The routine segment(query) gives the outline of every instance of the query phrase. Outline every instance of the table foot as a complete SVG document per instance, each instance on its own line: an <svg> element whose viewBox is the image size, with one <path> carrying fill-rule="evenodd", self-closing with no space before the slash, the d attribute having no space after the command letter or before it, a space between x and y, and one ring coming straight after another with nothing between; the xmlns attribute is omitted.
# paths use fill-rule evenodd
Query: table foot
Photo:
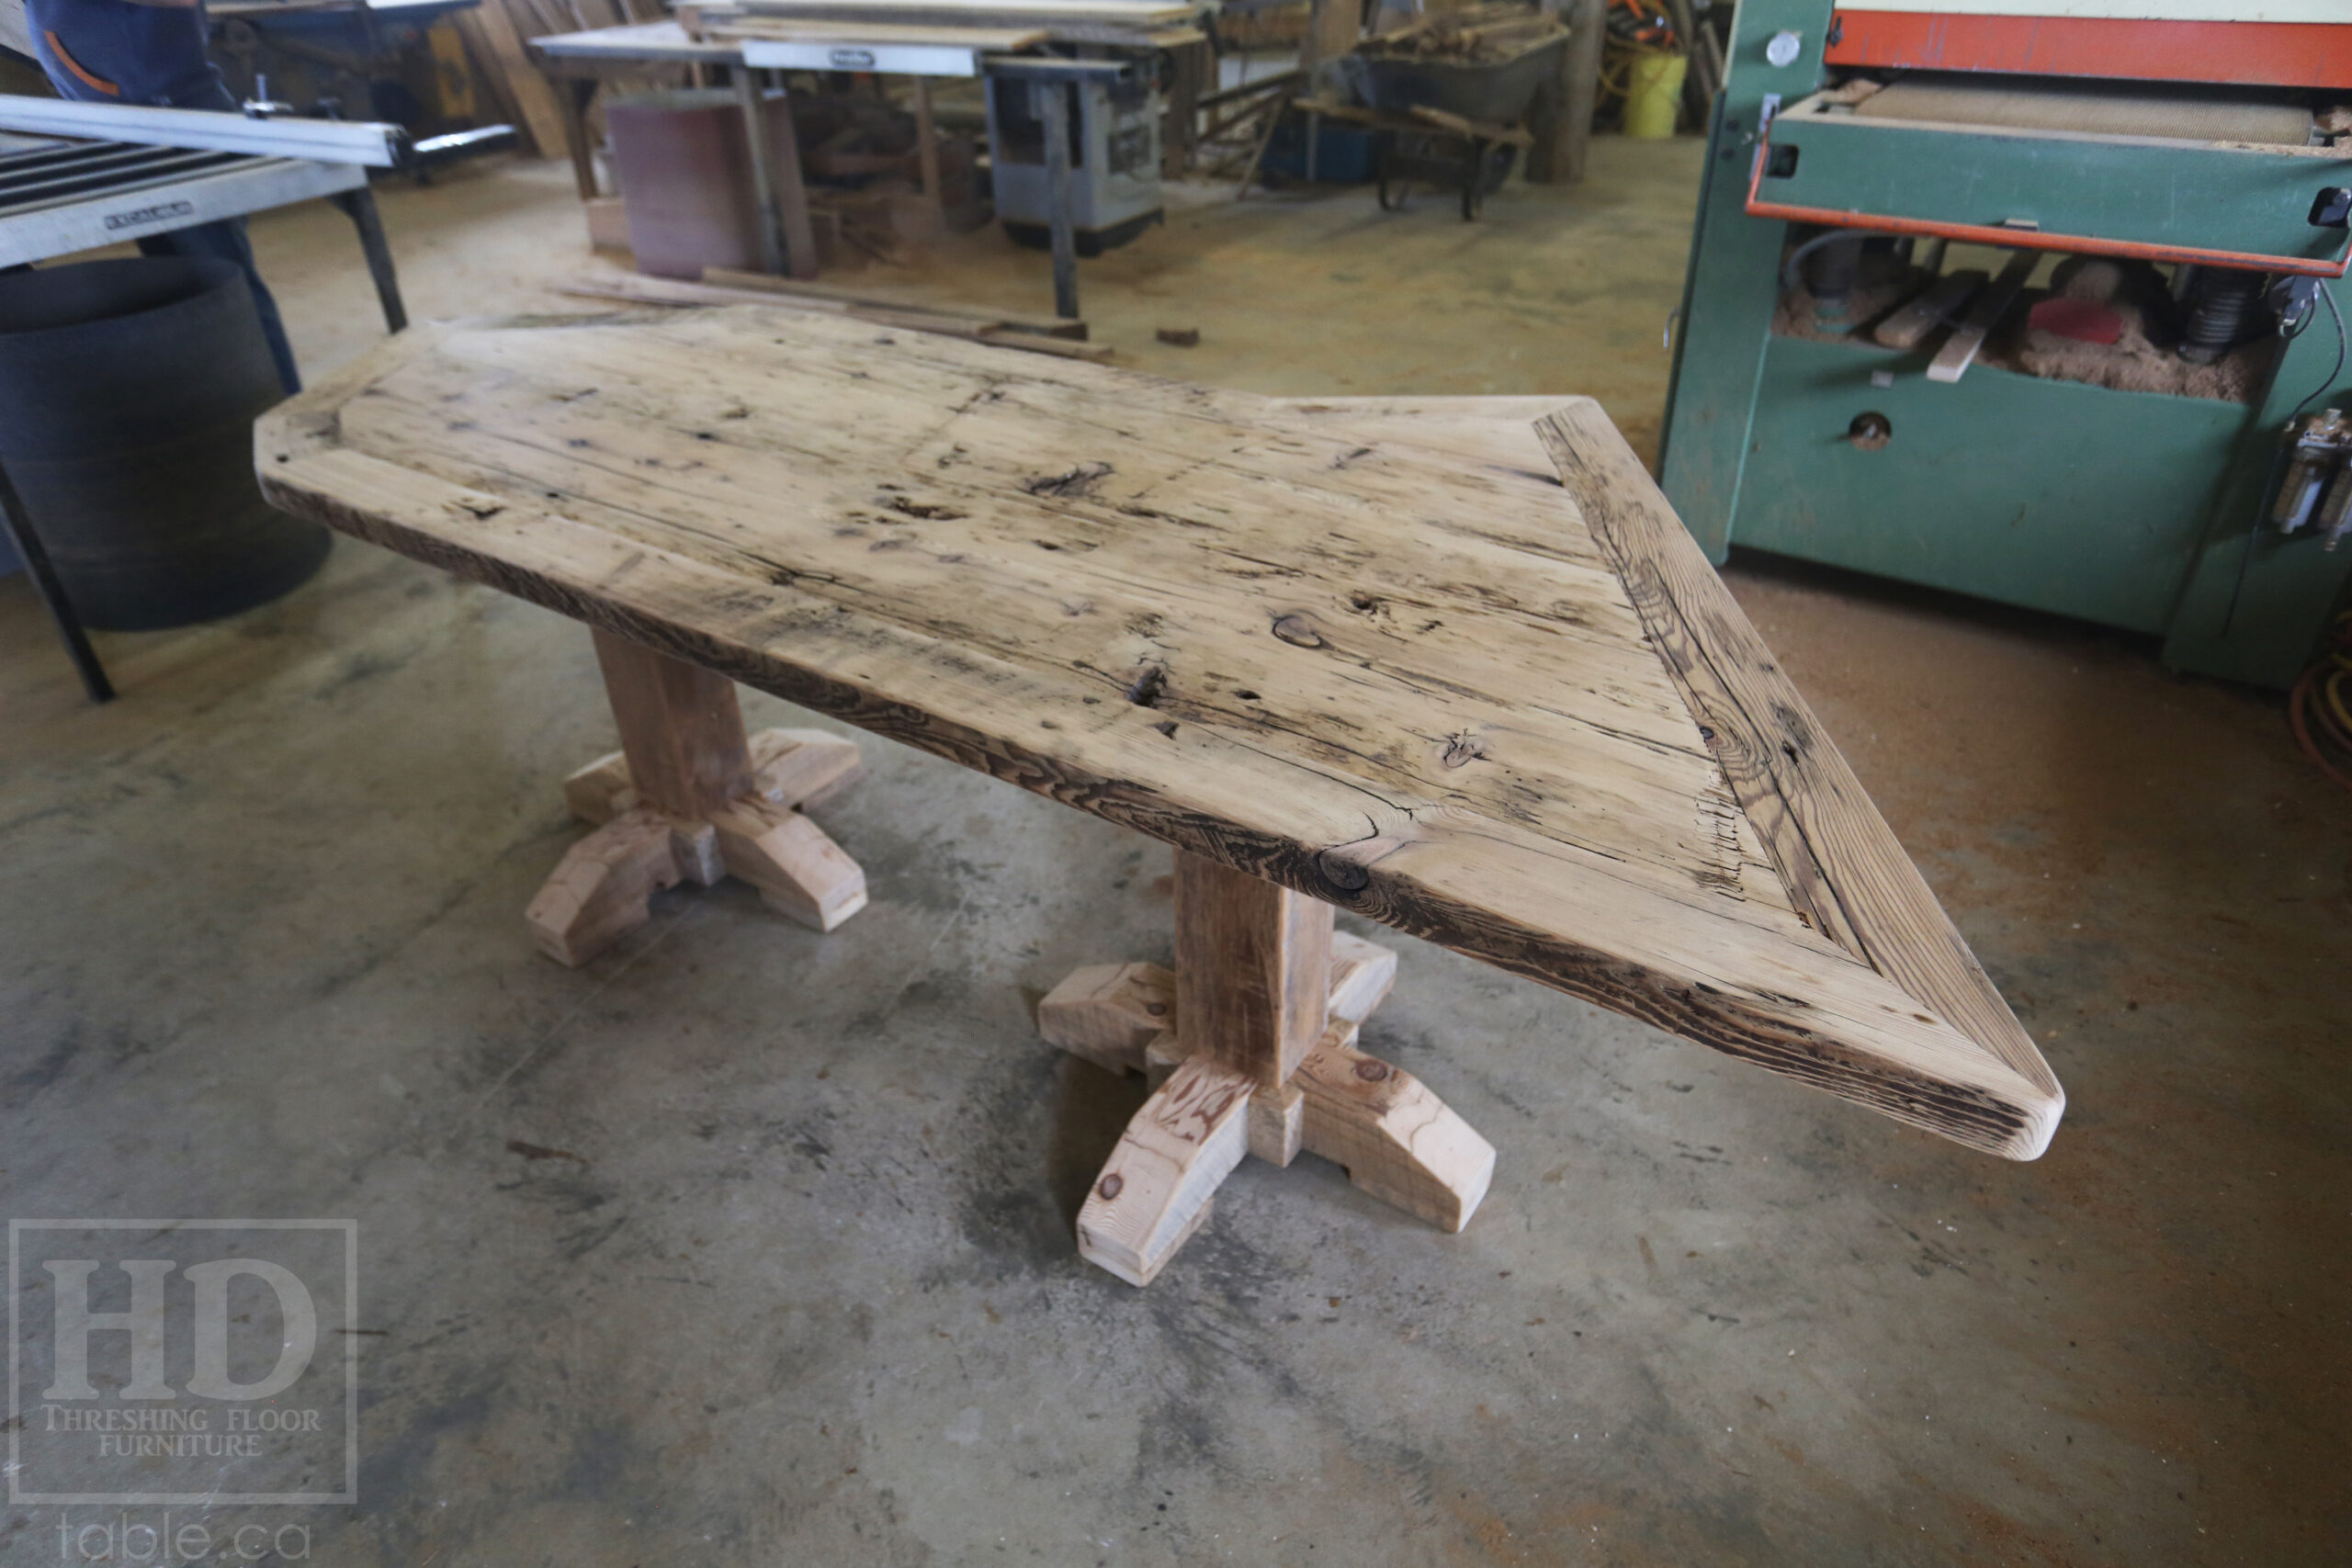
<svg viewBox="0 0 2352 1568"><path fill-rule="evenodd" d="M597 828L569 851L528 908L526 920L542 950L570 966L586 963L649 918L651 894L687 880L707 886L730 874L758 888L766 905L818 931L831 931L865 905L868 897L862 868L802 812L837 795L864 774L856 743L819 730L768 729L749 738L750 787L702 818L677 816L641 804L625 755L616 751L580 769L564 783L565 800L572 814Z"/></svg>
<svg viewBox="0 0 2352 1568"><path fill-rule="evenodd" d="M1248 1152L1248 1111L1254 1086L1248 1076L1215 1062L1204 1052L1182 1063L1153 1093L1131 1121L1081 1208L1076 1229L1080 1255L1132 1285L1148 1285L1206 1218L1215 1190Z"/></svg>
<svg viewBox="0 0 2352 1568"><path fill-rule="evenodd" d="M1151 1098L1134 1117L1081 1211L1079 1226L1080 1254L1131 1283L1147 1284L1204 1219L1214 1190L1247 1153L1286 1167L1302 1149L1340 1164L1357 1188L1451 1233L1463 1229L1487 1191L1496 1156L1492 1146L1415 1077L1356 1048L1359 1026L1392 988L1396 967L1395 953L1358 938L1333 932L1325 1030L1289 1080L1271 1089L1182 1043L1177 1026L1176 976L1148 963L1096 965L1074 972L1040 1003L1037 1021L1046 1041L1109 1070L1142 1072L1156 1084Z"/></svg>

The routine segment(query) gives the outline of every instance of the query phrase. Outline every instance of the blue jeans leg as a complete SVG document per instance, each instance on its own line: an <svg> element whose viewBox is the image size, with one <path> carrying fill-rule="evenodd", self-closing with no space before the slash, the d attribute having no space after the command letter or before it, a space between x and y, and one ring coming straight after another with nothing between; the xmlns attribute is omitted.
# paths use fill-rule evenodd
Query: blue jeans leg
<svg viewBox="0 0 2352 1568"><path fill-rule="evenodd" d="M301 389L295 360L275 299L258 272L243 219L240 217L141 239L138 245L144 254L218 258L239 265L247 278L263 331L285 391L290 396Z"/></svg>

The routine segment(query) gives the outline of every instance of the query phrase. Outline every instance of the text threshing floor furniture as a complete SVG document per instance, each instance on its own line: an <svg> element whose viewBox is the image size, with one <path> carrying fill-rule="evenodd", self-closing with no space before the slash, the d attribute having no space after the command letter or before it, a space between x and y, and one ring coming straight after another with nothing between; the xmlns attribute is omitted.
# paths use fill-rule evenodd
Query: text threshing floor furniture
<svg viewBox="0 0 2352 1568"><path fill-rule="evenodd" d="M1388 987L1394 958L1331 930L1334 905L1452 947L1987 1152L2030 1159L2053 1133L2064 1094L1836 750L1598 405L1583 399L1282 401L831 318L750 309L462 323L413 332L261 421L256 462L277 505L587 621L595 630L628 761L574 781L582 814L634 822L612 905L666 877L738 870L803 918L848 875L793 823L793 805L847 778L840 758L775 784L808 742L745 740L727 681L739 681L1143 831L1177 848L1175 971L1113 964L1072 976L1039 1010L1048 1038L1103 1064L1162 1075L1083 1204L1080 1251L1124 1279L1147 1282L1195 1226L1241 1154L1326 1153L1370 1191L1455 1229L1483 1196L1494 1151L1421 1084L1354 1047L1355 1027Z"/></svg>

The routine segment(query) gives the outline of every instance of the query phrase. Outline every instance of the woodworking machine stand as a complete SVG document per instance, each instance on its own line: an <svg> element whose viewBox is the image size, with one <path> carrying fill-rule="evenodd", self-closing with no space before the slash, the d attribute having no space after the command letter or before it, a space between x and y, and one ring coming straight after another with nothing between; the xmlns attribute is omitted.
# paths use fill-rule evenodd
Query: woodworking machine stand
<svg viewBox="0 0 2352 1568"><path fill-rule="evenodd" d="M2253 9L2216 0L1741 0L1714 113L1660 458L1664 490L1713 560L1736 544L2161 637L2168 665L2280 687L2307 661L2352 564L2330 500L2279 499L2286 474L2346 474L2342 501L2352 504L2352 459L2312 423L2352 402L2339 348L2352 160L2352 15L2338 0L2281 0ZM2120 278L2149 329L2103 358L2097 336L2117 319L2096 294ZM2057 343L2029 310L2060 294L2094 335ZM2184 360L2236 373L2224 386L2182 375Z"/></svg>
<svg viewBox="0 0 2352 1568"><path fill-rule="evenodd" d="M395 272L364 166L294 157L17 135L0 130L0 266L15 266L317 198L332 200L352 219L390 332L407 324Z"/></svg>
<svg viewBox="0 0 2352 1568"><path fill-rule="evenodd" d="M404 132L390 124L247 118L223 113L0 96L0 267L14 267L321 197L334 202L353 220L389 331L398 333L407 325L392 260L368 183L368 167L392 167L405 153ZM109 701L114 691L5 475L0 479L0 570L6 570L12 543L54 620L92 701Z"/></svg>

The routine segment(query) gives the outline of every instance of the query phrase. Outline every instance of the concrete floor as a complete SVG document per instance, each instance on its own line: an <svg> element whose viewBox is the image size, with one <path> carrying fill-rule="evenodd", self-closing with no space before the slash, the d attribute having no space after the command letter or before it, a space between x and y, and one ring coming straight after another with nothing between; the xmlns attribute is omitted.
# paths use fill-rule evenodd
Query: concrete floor
<svg viewBox="0 0 2352 1568"><path fill-rule="evenodd" d="M570 840L559 781L612 740L584 632L539 610L345 541L319 581L278 604L208 629L99 639L125 697L84 706L21 580L0 585L0 1180L9 1215L326 1215L360 1224L362 1501L300 1511L321 1562L379 1565L944 1563L2324 1564L2352 1554L2346 1481L2344 943L2352 907L2352 805L2300 762L2270 696L2166 675L2143 646L2075 626L1749 563L1729 577L2069 1087L2068 1121L2039 1164L1990 1161L1458 957L1401 939L1402 978L1366 1045L1422 1076L1501 1150L1491 1197L1465 1235L1442 1237L1353 1192L1330 1165L1245 1166L1164 1279L1138 1292L1077 1261L1069 1216L1139 1092L1037 1043L1028 1009L1074 964L1167 952L1165 852L1090 818L875 740L871 778L820 817L869 870L874 905L830 938L784 923L739 886L662 897L652 926L579 973L535 954L518 915ZM1272 391L1595 392L1644 446L1655 438L1697 149L1605 141L1581 190L1508 189L1471 228L1437 201L1384 219L1366 192L1187 205L1163 231L1084 269L1088 313L1131 365ZM503 164L384 199L416 315L548 307L532 285L584 265L564 169ZM255 239L313 374L373 341L372 302L341 220L321 209L258 223ZM984 233L932 271L943 289L1036 309L1045 264ZM55 1562L58 1508L0 1511L0 1560ZM1199 327L1197 350L1156 345L1159 325ZM800 717L750 694L756 723Z"/></svg>

